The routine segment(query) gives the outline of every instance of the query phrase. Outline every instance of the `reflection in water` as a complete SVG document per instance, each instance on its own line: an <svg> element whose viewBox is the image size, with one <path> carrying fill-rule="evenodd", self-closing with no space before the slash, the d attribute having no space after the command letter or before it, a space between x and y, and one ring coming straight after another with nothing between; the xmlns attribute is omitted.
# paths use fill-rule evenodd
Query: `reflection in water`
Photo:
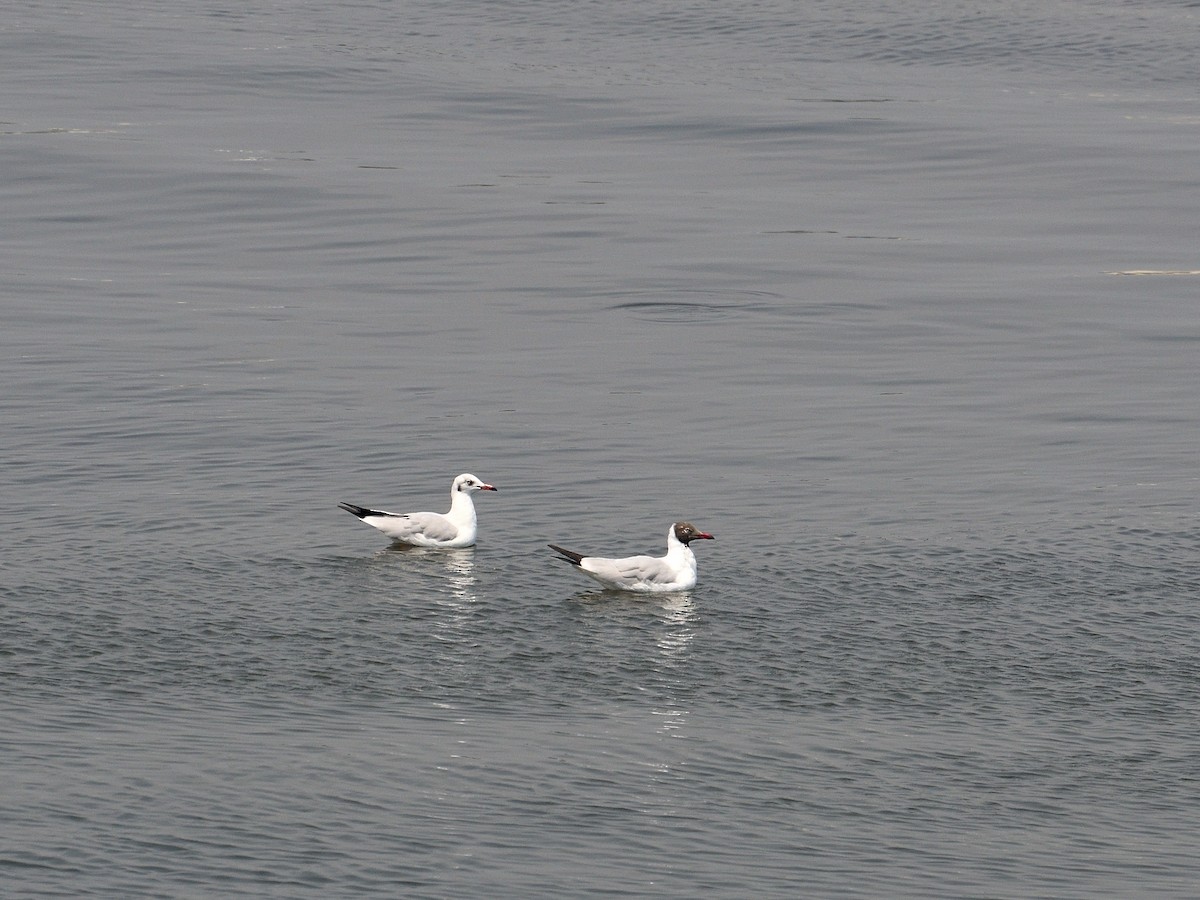
<svg viewBox="0 0 1200 900"><path fill-rule="evenodd" d="M470 548L450 550L396 546L376 551L371 560L379 575L388 580L388 587L379 594L404 605L436 611L427 621L435 639L445 645L459 645L466 641L471 626L477 600L474 550Z"/></svg>
<svg viewBox="0 0 1200 900"><path fill-rule="evenodd" d="M609 622L629 626L631 635L641 635L648 631L653 633L657 654L651 657L636 640L629 648L641 657L658 659L655 670L666 673L683 661L695 636L694 623L697 614L695 605L689 593L654 595L640 595L611 591L586 591L576 595L575 599L598 618ZM650 626L646 620L652 617L656 620Z"/></svg>
<svg viewBox="0 0 1200 900"><path fill-rule="evenodd" d="M664 679L664 684L668 689L664 702L652 710L652 714L660 719L655 731L665 737L680 737L690 712L684 705L677 689L683 683L677 672L685 662L696 632L693 626L696 615L695 606L689 594L683 593L661 597L660 607L662 612L656 638L660 662L660 673L671 676ZM661 766L663 772L671 768L664 762Z"/></svg>
<svg viewBox="0 0 1200 900"><path fill-rule="evenodd" d="M435 636L440 640L457 645L467 641L476 599L474 567L474 551L470 549L426 551L436 556L439 569L432 574L442 580L442 584L431 592L437 605L442 611L436 622ZM455 656L443 660L458 665L462 661Z"/></svg>
<svg viewBox="0 0 1200 900"><path fill-rule="evenodd" d="M473 549L459 549L437 551L444 566L447 577L447 585L457 601L464 603L473 603L476 599L475 589L476 579L474 574L475 562Z"/></svg>
<svg viewBox="0 0 1200 900"><path fill-rule="evenodd" d="M382 575L388 579L388 589L380 593L407 607L410 632L427 635L424 648L442 685L469 676L465 673L475 664L471 648L477 646L479 629L474 549L468 548L450 550L406 547L390 547L377 552L373 559Z"/></svg>
<svg viewBox="0 0 1200 900"><path fill-rule="evenodd" d="M642 687L655 693L657 699L650 711L655 723L654 730L661 737L681 737L690 714L689 699L692 694L687 662L696 634L697 609L689 593L641 596L609 591L588 591L575 597L597 621L593 625L594 633L606 633L604 641L609 649L637 659L637 667L649 669ZM664 759L655 765L666 773L672 765Z"/></svg>
<svg viewBox="0 0 1200 900"><path fill-rule="evenodd" d="M476 581L474 552L472 548L448 550L398 546L379 550L374 556L375 561L391 564L402 556L407 575L428 583L430 593L439 598L448 592L454 603L473 603L476 599L475 589Z"/></svg>
<svg viewBox="0 0 1200 900"><path fill-rule="evenodd" d="M688 594L677 594L664 598L661 607L663 611L662 622L656 641L663 661L674 663L682 660L695 636L695 632L691 624L695 618L695 605Z"/></svg>

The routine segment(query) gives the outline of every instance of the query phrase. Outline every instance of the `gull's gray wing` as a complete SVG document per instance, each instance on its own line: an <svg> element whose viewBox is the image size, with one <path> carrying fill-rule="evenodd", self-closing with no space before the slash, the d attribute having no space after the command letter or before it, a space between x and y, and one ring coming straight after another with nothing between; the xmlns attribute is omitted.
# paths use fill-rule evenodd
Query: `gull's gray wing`
<svg viewBox="0 0 1200 900"><path fill-rule="evenodd" d="M635 556L621 559L585 558L580 566L602 580L624 587L663 585L674 583L677 573L668 565L664 559L646 556Z"/></svg>
<svg viewBox="0 0 1200 900"><path fill-rule="evenodd" d="M420 536L434 542L450 541L458 536L458 527L441 514L429 512L420 512L375 519L369 523L394 540L405 542L410 541L415 537Z"/></svg>

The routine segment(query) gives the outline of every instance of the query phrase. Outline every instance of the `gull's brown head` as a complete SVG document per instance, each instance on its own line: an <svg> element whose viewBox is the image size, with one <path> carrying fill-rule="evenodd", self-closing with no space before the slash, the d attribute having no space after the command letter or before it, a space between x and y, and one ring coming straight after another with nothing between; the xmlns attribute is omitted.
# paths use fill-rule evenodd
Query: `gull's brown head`
<svg viewBox="0 0 1200 900"><path fill-rule="evenodd" d="M673 525L675 538L685 545L689 544L693 540L700 539L713 540L714 538L712 534L700 530L690 523L686 522L678 522Z"/></svg>

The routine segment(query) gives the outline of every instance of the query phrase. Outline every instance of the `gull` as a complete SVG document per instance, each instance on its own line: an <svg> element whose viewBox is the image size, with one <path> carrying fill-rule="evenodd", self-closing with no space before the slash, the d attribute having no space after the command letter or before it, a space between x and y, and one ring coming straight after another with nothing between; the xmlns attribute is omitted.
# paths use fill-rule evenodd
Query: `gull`
<svg viewBox="0 0 1200 900"><path fill-rule="evenodd" d="M344 502L338 504L339 508L347 511L378 530L397 544L429 548L460 548L473 546L476 540L477 522L472 496L475 491L497 491L497 488L468 473L464 473L455 478L451 490L451 507L448 513L419 512L402 514L367 508Z"/></svg>
<svg viewBox="0 0 1200 900"><path fill-rule="evenodd" d="M697 563L689 544L694 539L713 540L713 535L700 530L688 522L675 522L667 532L667 554L662 557L638 556L616 559L588 556L552 544L548 545L565 559L607 588L640 592L666 592L688 590L697 583Z"/></svg>

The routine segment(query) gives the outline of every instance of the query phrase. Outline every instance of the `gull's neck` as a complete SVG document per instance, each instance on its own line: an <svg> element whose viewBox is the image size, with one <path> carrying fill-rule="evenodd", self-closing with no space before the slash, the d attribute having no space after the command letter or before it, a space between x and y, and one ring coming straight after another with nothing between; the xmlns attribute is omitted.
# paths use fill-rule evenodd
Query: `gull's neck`
<svg viewBox="0 0 1200 900"><path fill-rule="evenodd" d="M452 490L452 502L447 517L459 525L474 525L476 521L476 514L470 492Z"/></svg>

